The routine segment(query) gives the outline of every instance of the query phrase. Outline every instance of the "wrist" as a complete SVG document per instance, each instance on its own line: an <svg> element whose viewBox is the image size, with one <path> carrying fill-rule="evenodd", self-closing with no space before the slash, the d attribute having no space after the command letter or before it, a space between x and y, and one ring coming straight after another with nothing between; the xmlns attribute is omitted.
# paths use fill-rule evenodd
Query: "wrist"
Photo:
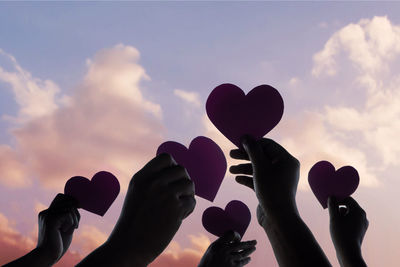
<svg viewBox="0 0 400 267"><path fill-rule="evenodd" d="M361 247L358 245L355 245L351 246L343 246L342 249L337 249L337 257L341 266L344 267L358 266L361 267L367 266L364 261L362 256Z"/></svg>

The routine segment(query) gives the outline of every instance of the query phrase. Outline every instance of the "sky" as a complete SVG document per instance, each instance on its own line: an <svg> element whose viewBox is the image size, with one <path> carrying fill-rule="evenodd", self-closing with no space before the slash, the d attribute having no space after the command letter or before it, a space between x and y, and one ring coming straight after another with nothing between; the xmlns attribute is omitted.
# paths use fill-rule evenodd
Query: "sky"
<svg viewBox="0 0 400 267"><path fill-rule="evenodd" d="M278 89L284 99L285 109L281 122L267 135L281 144L301 162L301 176L296 200L300 213L333 265L339 267L329 235L328 213L318 203L307 184L307 174L312 165L320 160L329 160L338 168L347 164L355 167L360 175L360 186L353 196L366 211L370 224L363 243L363 255L369 266L397 266L400 243L400 215L394 207L399 200L400 144L397 138L400 128L400 4L394 2L109 2L0 2L0 252L0 265L22 255L35 246L37 235L37 214L48 206L70 177L80 175L90 178L98 171L107 170L115 174L121 182L121 193L103 218L81 210L82 219L69 251L56 266L71 266L105 241L117 220L129 181L133 174L155 155L158 146L165 141L172 140L188 145L193 138L202 135L212 138L224 150L229 165L236 163L228 155L234 146L216 130L205 114L205 103L210 92L221 83L234 83L247 92L259 84L268 84ZM195 212L186 219L169 247L151 266L196 266L204 251L215 238L201 226L201 214L210 206L223 207L234 198L249 205L253 218L243 240L257 239L258 244L249 267L277 266L269 241L255 219L256 199L253 192L235 183L233 177L227 173L214 203L198 198Z"/></svg>

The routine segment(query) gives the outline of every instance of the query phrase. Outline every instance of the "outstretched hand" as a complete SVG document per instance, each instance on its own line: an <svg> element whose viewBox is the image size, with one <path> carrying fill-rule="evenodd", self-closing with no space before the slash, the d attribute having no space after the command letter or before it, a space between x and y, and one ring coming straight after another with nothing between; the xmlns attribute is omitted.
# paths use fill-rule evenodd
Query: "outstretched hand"
<svg viewBox="0 0 400 267"><path fill-rule="evenodd" d="M244 149L235 149L230 151L230 156L235 159L248 160L252 162L231 166L230 172L234 174L240 174L236 178L237 182L254 190L259 201L259 205L257 214L266 215L278 213L282 211L282 207L293 212L297 212L295 201L295 197L299 178L299 169L300 165L299 161L286 151L284 148L274 141L266 138L256 141L251 137L247 136L243 141L243 145ZM260 225L263 221L260 216L257 216Z"/></svg>
<svg viewBox="0 0 400 267"><path fill-rule="evenodd" d="M178 165L169 154L160 154L134 175L129 185L123 208L118 221L108 241L109 245L119 257L125 258L125 262L132 266L145 266L154 260L165 249L172 239L179 228L183 220L191 214L194 209L196 202L194 196L194 184L191 180L185 168Z"/></svg>
<svg viewBox="0 0 400 267"><path fill-rule="evenodd" d="M257 242L255 240L251 241L244 242L240 242L241 237L237 232L229 231L211 244L203 256L198 266L199 267L241 267L249 263L251 259L249 255L255 251L255 246Z"/></svg>
<svg viewBox="0 0 400 267"><path fill-rule="evenodd" d="M354 262L357 262L357 266L366 266L362 259L361 252L361 245L369 224L365 212L353 198L349 197L339 202L333 197L328 198L328 204L330 219L330 229L331 237L335 247L339 261L342 266L356 266Z"/></svg>

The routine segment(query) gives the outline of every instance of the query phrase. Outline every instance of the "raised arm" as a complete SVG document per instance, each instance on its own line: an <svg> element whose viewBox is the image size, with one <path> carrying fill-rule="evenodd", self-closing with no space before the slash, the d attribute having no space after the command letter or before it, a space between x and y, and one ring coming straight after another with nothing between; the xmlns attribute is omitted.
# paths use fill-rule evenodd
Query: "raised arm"
<svg viewBox="0 0 400 267"><path fill-rule="evenodd" d="M39 213L38 217L39 225L39 230L38 243L36 248L24 256L8 264L4 265L4 267L24 267L28 266L37 267L44 267L51 266L57 262L67 251L71 243L74 230L79 226L80 215L76 208L75 200L63 194L58 194L52 202L49 208Z"/></svg>
<svg viewBox="0 0 400 267"><path fill-rule="evenodd" d="M169 154L160 154L134 175L129 185L122 210L119 219L110 236L106 242L80 262L77 266L81 267L85 266L118 266L122 267L126 266L143 267L151 263L169 244L185 218L191 214L195 206L194 185L185 169L177 164Z"/></svg>
<svg viewBox="0 0 400 267"><path fill-rule="evenodd" d="M231 156L236 159L246 160L250 160L251 163L235 165L230 168L232 174L241 174L235 178L237 182L247 186L254 190L259 201L257 209L257 215L258 221L267 234L275 254L277 260L280 266L296 267L297 266L331 266L327 258L307 226L300 217L297 207L295 199L299 177L299 169L300 165L299 161L290 154L280 145L270 139L264 139L257 141L250 137L243 138L243 149L236 149L231 151Z"/></svg>
<svg viewBox="0 0 400 267"><path fill-rule="evenodd" d="M367 266L362 256L361 247L363 239L368 227L369 223L366 217L366 213L353 198L349 197L339 202L335 198L331 197L328 200L328 204L330 219L330 231L332 240L334 244L338 260L341 267L365 267Z"/></svg>

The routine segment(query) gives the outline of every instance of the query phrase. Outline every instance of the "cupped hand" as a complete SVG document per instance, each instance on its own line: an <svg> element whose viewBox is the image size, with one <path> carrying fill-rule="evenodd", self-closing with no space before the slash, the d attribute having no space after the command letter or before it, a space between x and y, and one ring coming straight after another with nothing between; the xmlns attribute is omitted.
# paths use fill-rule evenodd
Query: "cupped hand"
<svg viewBox="0 0 400 267"><path fill-rule="evenodd" d="M228 231L228 232L211 244L203 256L198 266L199 267L241 267L249 263L251 259L250 256L256 249L255 246L257 242L254 240L252 241L240 242L241 236L236 232L232 231Z"/></svg>
<svg viewBox="0 0 400 267"><path fill-rule="evenodd" d="M36 249L52 264L58 261L67 251L71 243L74 230L78 228L80 219L80 215L76 207L76 201L72 198L63 194L58 194L52 202L49 208L40 212L38 216L39 226L39 232L37 248Z"/></svg>
<svg viewBox="0 0 400 267"><path fill-rule="evenodd" d="M347 261L356 256L361 258L361 245L368 227L369 223L366 217L366 213L353 198L349 197L341 201L337 201L333 196L328 199L328 204L330 219L330 229L331 237L338 255L340 261Z"/></svg>
<svg viewBox="0 0 400 267"><path fill-rule="evenodd" d="M242 160L249 160L252 162L231 166L230 172L234 174L240 174L236 178L237 182L246 186L254 190L259 201L260 206L257 213L261 215L268 215L281 212L283 210L297 213L297 208L295 203L295 199L299 177L299 172L300 164L298 160L289 153L281 146L273 140L265 138L258 141L247 135L243 140L242 144L244 149L237 149L231 150L230 155L232 158Z"/></svg>
<svg viewBox="0 0 400 267"><path fill-rule="evenodd" d="M179 228L183 220L191 214L194 209L196 202L194 196L194 184L191 180L185 168L176 164L172 157L168 154L160 154L152 160L138 172L133 177L129 185L120 217L110 237L108 242L111 248L115 249L117 254L126 258L125 262L137 265L134 266L145 266L154 260L165 249L172 239Z"/></svg>

